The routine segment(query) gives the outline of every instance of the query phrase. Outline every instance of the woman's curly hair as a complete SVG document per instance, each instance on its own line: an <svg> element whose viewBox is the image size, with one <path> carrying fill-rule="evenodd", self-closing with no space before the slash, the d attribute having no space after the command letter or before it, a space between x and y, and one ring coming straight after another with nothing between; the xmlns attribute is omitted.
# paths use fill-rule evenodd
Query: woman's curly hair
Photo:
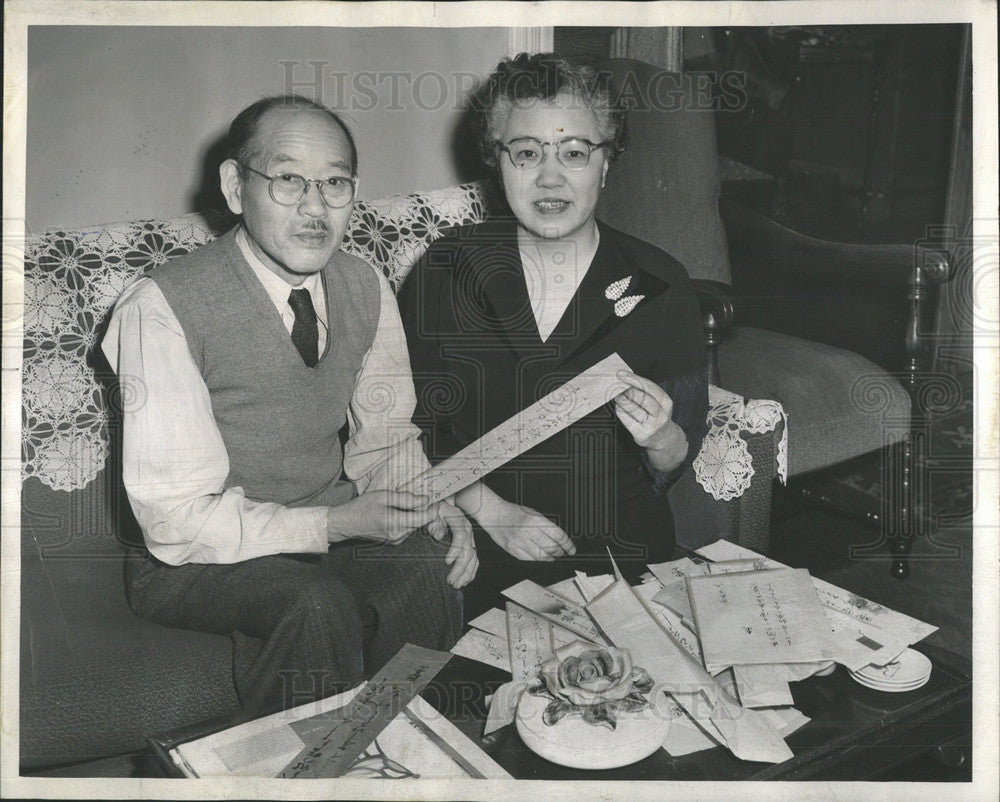
<svg viewBox="0 0 1000 802"><path fill-rule="evenodd" d="M608 161L613 163L627 146L626 110L622 103L613 97L609 84L610 74L600 73L591 67L573 64L555 53L530 54L522 53L514 57L502 60L489 78L484 91L480 96L478 143L484 164L495 168L497 163L497 147L513 105L533 101L550 102L559 95L570 95L596 114L602 140L607 142Z"/></svg>

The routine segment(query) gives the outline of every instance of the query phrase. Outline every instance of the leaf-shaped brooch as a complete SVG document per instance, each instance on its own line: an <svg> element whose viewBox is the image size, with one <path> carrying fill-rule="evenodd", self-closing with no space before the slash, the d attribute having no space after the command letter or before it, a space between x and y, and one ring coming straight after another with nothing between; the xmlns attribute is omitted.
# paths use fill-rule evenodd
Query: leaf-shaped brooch
<svg viewBox="0 0 1000 802"><path fill-rule="evenodd" d="M644 299L645 295L624 296L632 281L631 275L609 284L605 291L606 298L615 301L614 310L616 316L623 317L629 314L640 301Z"/></svg>
<svg viewBox="0 0 1000 802"><path fill-rule="evenodd" d="M620 298L628 288L632 279L631 275L622 279L615 281L608 285L605 291L606 298L610 300L616 300Z"/></svg>

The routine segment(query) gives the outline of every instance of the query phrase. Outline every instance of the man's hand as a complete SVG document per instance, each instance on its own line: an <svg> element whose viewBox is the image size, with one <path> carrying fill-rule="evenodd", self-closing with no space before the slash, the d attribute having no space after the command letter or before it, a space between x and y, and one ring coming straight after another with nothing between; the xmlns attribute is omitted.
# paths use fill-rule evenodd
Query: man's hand
<svg viewBox="0 0 1000 802"><path fill-rule="evenodd" d="M454 506L446 502L441 502L435 507L439 516L428 525L428 532L438 541L442 541L450 530L451 536L451 543L444 561L453 567L447 577L449 584L456 588L461 588L470 582L476 574L479 564L471 525L463 513Z"/></svg>
<svg viewBox="0 0 1000 802"><path fill-rule="evenodd" d="M492 506L489 514L476 519L499 546L517 559L531 561L553 561L558 557L575 554L576 550L569 537L560 527L536 511L505 501Z"/></svg>
<svg viewBox="0 0 1000 802"><path fill-rule="evenodd" d="M330 542L356 538L398 544L414 531L429 524L440 516L437 507L428 505L427 497L407 492L378 490L365 493L341 505L329 508L327 515L327 535Z"/></svg>
<svg viewBox="0 0 1000 802"><path fill-rule="evenodd" d="M619 371L617 376L630 387L615 398L615 409L617 417L630 433L638 446L645 449L653 467L661 471L669 471L681 464L687 454L688 444L685 432L671 419L673 403L669 395L654 382L629 372Z"/></svg>

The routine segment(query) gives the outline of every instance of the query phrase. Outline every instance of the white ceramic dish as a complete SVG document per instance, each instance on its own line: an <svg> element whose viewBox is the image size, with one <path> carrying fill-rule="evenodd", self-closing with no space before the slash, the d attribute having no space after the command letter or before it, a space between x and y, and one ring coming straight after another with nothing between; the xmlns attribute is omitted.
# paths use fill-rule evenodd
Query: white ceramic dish
<svg viewBox="0 0 1000 802"><path fill-rule="evenodd" d="M666 738L671 721L663 693L654 695L661 701L643 711L620 714L615 731L600 725L588 724L579 716L568 716L553 725L546 725L541 718L550 699L525 693L518 703L515 720L517 731L528 748L545 759L563 766L581 769L608 769L632 764L647 757L661 747Z"/></svg>

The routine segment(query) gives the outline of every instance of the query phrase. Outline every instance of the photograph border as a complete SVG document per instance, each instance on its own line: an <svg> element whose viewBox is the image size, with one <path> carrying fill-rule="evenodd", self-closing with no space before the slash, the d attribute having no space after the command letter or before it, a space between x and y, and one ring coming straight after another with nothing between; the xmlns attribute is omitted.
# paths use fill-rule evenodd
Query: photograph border
<svg viewBox="0 0 1000 802"><path fill-rule="evenodd" d="M6 798L248 798L505 799L662 798L666 790L689 799L737 798L759 792L769 799L939 799L944 786L937 784L847 783L731 783L722 790L712 783L613 782L464 780L395 783L369 780L292 781L235 779L178 781L141 779L46 779L18 777L20 539L21 313L25 228L27 83L27 30L29 25L331 26L496 27L498 18L511 26L510 48L530 47L540 28L560 24L604 26L610 18L618 25L734 26L807 24L959 22L972 24L974 71L973 100L975 155L973 181L975 241L995 244L997 184L997 5L991 0L910 0L906 3L797 0L782 2L686 2L667 0L649 3L559 2L373 3L158 2L37 2L14 0L5 3L4 78L2 562L0 676L2 683L2 749L0 753L0 795ZM998 508L998 331L980 330L975 333L975 514L973 667L974 679L973 782L947 785L947 794L954 799L990 799L998 784L998 645L1000 641L998 578L1000 515ZM998 322L998 266L986 264L975 282L978 319Z"/></svg>

